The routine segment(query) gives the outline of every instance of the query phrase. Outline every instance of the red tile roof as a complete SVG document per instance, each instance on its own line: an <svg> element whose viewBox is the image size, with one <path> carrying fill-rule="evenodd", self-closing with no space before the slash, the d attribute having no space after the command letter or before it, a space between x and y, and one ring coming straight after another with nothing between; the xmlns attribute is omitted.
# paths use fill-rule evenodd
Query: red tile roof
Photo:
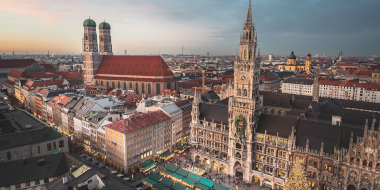
<svg viewBox="0 0 380 190"><path fill-rule="evenodd" d="M358 64L356 63L352 63L344 62L342 63L338 63L334 65L335 67L342 66L358 66Z"/></svg>
<svg viewBox="0 0 380 190"><path fill-rule="evenodd" d="M192 104L192 102L188 100L184 100L180 101L174 103L180 108L183 106L189 105L190 107Z"/></svg>
<svg viewBox="0 0 380 190"><path fill-rule="evenodd" d="M161 57L162 56L122 56L108 55L104 55L101 62L96 75L102 74L115 75L116 78L119 75L124 75L145 76L172 76L174 75L167 65Z"/></svg>
<svg viewBox="0 0 380 190"><path fill-rule="evenodd" d="M164 89L160 94L157 95L159 96L164 95L168 95L175 96L175 97L179 96L179 94L177 90Z"/></svg>
<svg viewBox="0 0 380 190"><path fill-rule="evenodd" d="M43 66L45 66L43 67L47 70L57 69L55 68L50 64L39 64Z"/></svg>
<svg viewBox="0 0 380 190"><path fill-rule="evenodd" d="M44 81L36 81L30 80L25 83L23 87L23 89L28 90L28 91L33 89L37 87L41 87L55 85L60 88L64 87L63 82L66 80L62 79L56 79L58 80Z"/></svg>
<svg viewBox="0 0 380 190"><path fill-rule="evenodd" d="M6 80L5 83L7 83L7 84L12 86L16 83L10 80Z"/></svg>
<svg viewBox="0 0 380 190"><path fill-rule="evenodd" d="M35 63L38 63L33 59L0 59L0 68L24 68L30 66Z"/></svg>
<svg viewBox="0 0 380 190"><path fill-rule="evenodd" d="M108 128L124 134L127 133L137 130L141 128L161 122L166 120L170 120L171 118L163 112L161 110L152 112L144 113L139 113L137 112L133 118L126 119L110 124L106 125L106 128Z"/></svg>
<svg viewBox="0 0 380 190"><path fill-rule="evenodd" d="M17 70L15 69L11 69L9 73L8 72L8 76L10 76L14 78L18 78L17 79L21 77L24 78L26 78L26 76L24 72L22 71Z"/></svg>
<svg viewBox="0 0 380 190"><path fill-rule="evenodd" d="M308 79L312 79L315 77L305 74L298 74L295 76L302 77Z"/></svg>
<svg viewBox="0 0 380 190"><path fill-rule="evenodd" d="M380 90L380 85L377 83L365 83L353 82L349 82L344 86L351 87L360 87L365 88L371 90L373 89ZM321 77L320 84L321 85L330 85L337 86L343 82L341 81L331 81L327 79L322 79Z"/></svg>
<svg viewBox="0 0 380 190"><path fill-rule="evenodd" d="M30 79L43 78L51 78L61 76L67 79L70 79L79 77L83 77L83 73L77 73L59 72L38 72L34 73L25 73L25 76Z"/></svg>
<svg viewBox="0 0 380 190"><path fill-rule="evenodd" d="M268 81L279 80L278 77L277 77L273 74L269 74L267 75L260 75L260 80L263 81Z"/></svg>

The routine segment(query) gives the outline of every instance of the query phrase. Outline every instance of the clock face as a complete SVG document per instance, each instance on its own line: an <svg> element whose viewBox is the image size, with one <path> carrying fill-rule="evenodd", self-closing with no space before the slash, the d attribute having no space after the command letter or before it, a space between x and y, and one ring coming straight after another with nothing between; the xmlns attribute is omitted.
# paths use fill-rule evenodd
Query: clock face
<svg viewBox="0 0 380 190"><path fill-rule="evenodd" d="M97 50L97 46L94 46L94 50Z"/></svg>
<svg viewBox="0 0 380 190"><path fill-rule="evenodd" d="M243 82L247 81L247 76L245 74L241 74L239 77L239 79L242 83Z"/></svg>
<svg viewBox="0 0 380 190"><path fill-rule="evenodd" d="M111 50L111 46L110 47L109 45L108 50Z"/></svg>

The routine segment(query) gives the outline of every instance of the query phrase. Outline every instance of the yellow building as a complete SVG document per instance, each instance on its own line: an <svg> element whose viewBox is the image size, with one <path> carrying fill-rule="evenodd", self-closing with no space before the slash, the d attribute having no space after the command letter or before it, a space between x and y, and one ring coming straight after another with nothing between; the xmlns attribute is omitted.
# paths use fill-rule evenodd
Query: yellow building
<svg viewBox="0 0 380 190"><path fill-rule="evenodd" d="M311 56L310 52L307 56L305 64L303 64L297 63L296 58L293 51L292 51L290 56L288 58L286 66L285 64L278 65L278 69L281 70L281 69L285 70L298 71L304 71L308 72L311 71Z"/></svg>

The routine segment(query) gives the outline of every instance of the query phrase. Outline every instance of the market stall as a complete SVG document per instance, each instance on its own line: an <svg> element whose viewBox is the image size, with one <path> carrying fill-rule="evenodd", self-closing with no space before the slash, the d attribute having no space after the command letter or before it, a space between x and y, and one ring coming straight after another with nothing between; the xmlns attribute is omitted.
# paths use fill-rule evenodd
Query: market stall
<svg viewBox="0 0 380 190"><path fill-rule="evenodd" d="M168 149L168 151L166 151L162 153L159 155L161 159L165 160L165 161L169 159L173 158L174 154L175 153L171 153Z"/></svg>
<svg viewBox="0 0 380 190"><path fill-rule="evenodd" d="M201 184L198 183L194 185L194 189L197 190L209 190L211 189Z"/></svg>
<svg viewBox="0 0 380 190"><path fill-rule="evenodd" d="M171 164L168 164L165 169L171 172L175 173L178 169L179 168Z"/></svg>
<svg viewBox="0 0 380 190"><path fill-rule="evenodd" d="M169 171L170 170L160 169L159 171L160 175L164 176L165 177L169 178L170 176L173 172Z"/></svg>
<svg viewBox="0 0 380 190"><path fill-rule="evenodd" d="M202 178L199 183L211 189L215 184L215 182L210 180L206 178Z"/></svg>
<svg viewBox="0 0 380 190"><path fill-rule="evenodd" d="M186 149L183 147L178 147L176 150L176 151L178 154L182 154Z"/></svg>
<svg viewBox="0 0 380 190"><path fill-rule="evenodd" d="M188 178L183 178L181 181L183 182L180 184L183 184L188 187L194 188L194 186L197 182L194 181Z"/></svg>
<svg viewBox="0 0 380 190"><path fill-rule="evenodd" d="M192 173L191 173L186 177L196 182L199 182L202 178L199 176Z"/></svg>
<svg viewBox="0 0 380 190"><path fill-rule="evenodd" d="M187 187L182 185L178 183L175 183L171 188L171 189L176 190L186 190Z"/></svg>
<svg viewBox="0 0 380 190"><path fill-rule="evenodd" d="M201 176L205 174L205 170L192 166L188 168L186 168L186 170L199 176Z"/></svg>
<svg viewBox="0 0 380 190"><path fill-rule="evenodd" d="M153 160L148 160L139 165L140 171L144 173L154 168L155 168L157 163L152 161Z"/></svg>

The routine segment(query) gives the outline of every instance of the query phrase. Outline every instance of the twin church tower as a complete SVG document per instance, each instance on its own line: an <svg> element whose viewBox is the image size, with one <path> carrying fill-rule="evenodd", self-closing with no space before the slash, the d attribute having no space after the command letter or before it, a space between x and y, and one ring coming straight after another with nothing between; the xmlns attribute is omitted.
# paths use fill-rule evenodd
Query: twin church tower
<svg viewBox="0 0 380 190"><path fill-rule="evenodd" d="M110 25L106 22L99 23L99 49L98 46L96 28L96 22L89 18L83 22L84 31L83 44L83 59L84 81L85 85L94 85L95 83L94 79L101 62L103 55L113 55L112 48L111 37L110 33L111 29Z"/></svg>

